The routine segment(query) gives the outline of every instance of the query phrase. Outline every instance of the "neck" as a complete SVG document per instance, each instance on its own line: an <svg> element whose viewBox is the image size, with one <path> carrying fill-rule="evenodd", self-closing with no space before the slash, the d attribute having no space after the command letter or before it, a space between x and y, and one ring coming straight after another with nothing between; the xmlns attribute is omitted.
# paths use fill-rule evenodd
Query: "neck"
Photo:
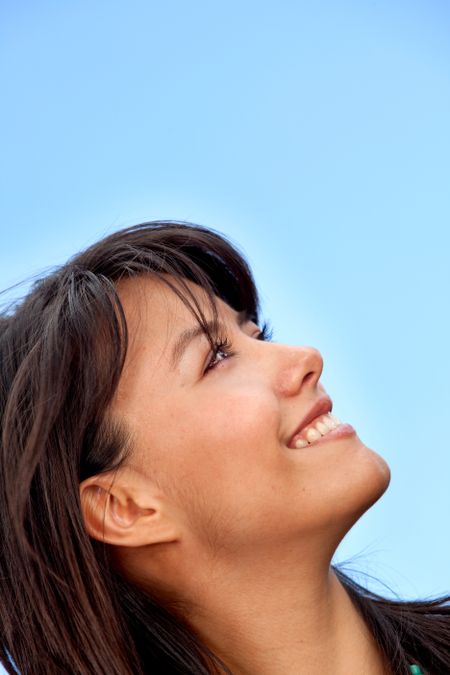
<svg viewBox="0 0 450 675"><path fill-rule="evenodd" d="M386 675L390 671L371 633L329 564L305 566L305 561L291 552L282 561L279 552L275 560L266 555L247 561L240 557L238 566L216 562L202 575L205 583L194 590L195 599L187 618L205 642L228 666L235 675L283 675L294 672L299 675L345 675L363 672L367 675Z"/></svg>

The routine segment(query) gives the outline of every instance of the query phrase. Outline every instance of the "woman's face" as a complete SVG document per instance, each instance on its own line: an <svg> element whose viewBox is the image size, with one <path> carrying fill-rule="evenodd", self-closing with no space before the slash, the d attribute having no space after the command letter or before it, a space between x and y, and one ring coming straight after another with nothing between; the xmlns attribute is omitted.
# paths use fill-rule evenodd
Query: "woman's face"
<svg viewBox="0 0 450 675"><path fill-rule="evenodd" d="M301 422L324 391L320 381L323 365L321 354L312 347L282 345L258 340L259 328L251 321L241 323L237 312L218 298L219 321L224 325L219 334L229 340L232 352L220 348L214 355L206 338L201 333L176 348L180 335L198 326L191 312L176 295L159 280L142 277L119 282L119 292L125 311L130 337L130 343L124 370L113 405L113 412L125 420L133 434L132 454L128 462L150 481L154 481L174 506L183 524L183 531L200 545L218 550L240 552L314 538L319 532L334 548L355 520L387 489L390 475L386 463L355 435L300 449L291 449L287 445ZM208 318L212 318L204 292L195 284L188 282Z"/></svg>

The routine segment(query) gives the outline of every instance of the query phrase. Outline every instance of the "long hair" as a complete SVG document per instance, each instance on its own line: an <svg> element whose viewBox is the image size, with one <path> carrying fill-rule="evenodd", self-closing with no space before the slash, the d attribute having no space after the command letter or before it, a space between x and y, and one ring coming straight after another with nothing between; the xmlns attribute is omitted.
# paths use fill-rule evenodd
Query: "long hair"
<svg viewBox="0 0 450 675"><path fill-rule="evenodd" d="M217 317L216 295L258 324L260 320L259 299L251 271L242 254L216 231L187 223L156 221L131 227L108 236L34 284L25 299L0 317L0 659L9 673L32 675L72 673L79 675L143 675L149 673L207 675L211 673L232 673L184 620L175 603L165 607L147 592L129 582L111 563L108 546L89 537L84 526L79 495L79 482L98 473L118 469L126 458L129 444L126 431L107 414L118 384L127 351L127 325L115 285L123 278L150 274L166 283L185 303L213 345L205 317L186 281L194 281L206 291L213 315ZM409 663L418 663L426 673L439 675L450 672L450 597L414 602L391 601L371 593L334 565L337 574L395 672L407 675Z"/></svg>

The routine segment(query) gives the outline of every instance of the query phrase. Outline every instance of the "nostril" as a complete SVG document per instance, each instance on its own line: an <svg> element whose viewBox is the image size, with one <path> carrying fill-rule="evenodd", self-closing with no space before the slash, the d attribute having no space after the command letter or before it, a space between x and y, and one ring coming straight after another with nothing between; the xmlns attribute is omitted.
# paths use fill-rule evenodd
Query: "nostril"
<svg viewBox="0 0 450 675"><path fill-rule="evenodd" d="M311 371L305 376L303 381L306 383L309 382L310 379L315 376L315 371Z"/></svg>

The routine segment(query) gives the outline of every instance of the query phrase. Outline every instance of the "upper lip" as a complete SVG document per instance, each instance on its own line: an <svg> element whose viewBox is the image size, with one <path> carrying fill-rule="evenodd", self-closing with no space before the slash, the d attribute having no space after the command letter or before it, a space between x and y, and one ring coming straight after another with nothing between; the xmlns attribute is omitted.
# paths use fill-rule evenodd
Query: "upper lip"
<svg viewBox="0 0 450 675"><path fill-rule="evenodd" d="M331 398L326 395L318 399L310 409L299 425L296 429L293 435L289 444L290 445L298 434L314 419L319 416L331 412L333 404Z"/></svg>

